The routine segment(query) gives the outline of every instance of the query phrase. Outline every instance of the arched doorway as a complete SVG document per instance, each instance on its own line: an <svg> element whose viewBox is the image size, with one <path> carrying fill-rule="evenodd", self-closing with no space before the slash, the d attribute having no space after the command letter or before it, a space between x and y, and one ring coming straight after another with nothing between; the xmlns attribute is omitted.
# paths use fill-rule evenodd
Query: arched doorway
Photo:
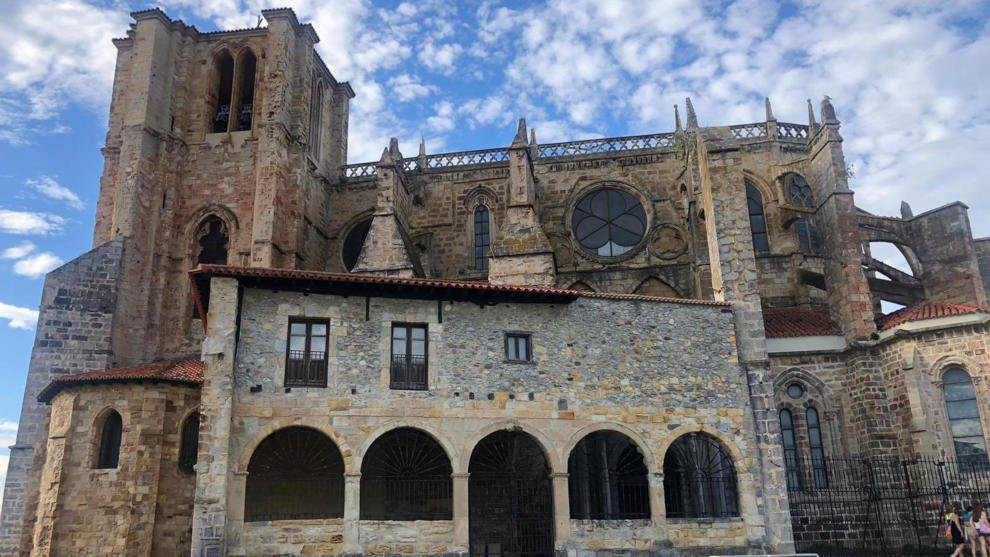
<svg viewBox="0 0 990 557"><path fill-rule="evenodd" d="M554 551L552 484L550 477L550 467L542 448L532 436L520 431L501 431L490 434L480 441L472 453L469 468L469 496L470 542L472 557L539 557L552 555Z"/></svg>

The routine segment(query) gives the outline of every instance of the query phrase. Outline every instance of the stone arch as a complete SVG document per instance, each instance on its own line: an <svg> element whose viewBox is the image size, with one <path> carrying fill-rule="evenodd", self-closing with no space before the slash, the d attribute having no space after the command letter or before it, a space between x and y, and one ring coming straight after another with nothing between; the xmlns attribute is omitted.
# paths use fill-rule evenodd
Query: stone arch
<svg viewBox="0 0 990 557"><path fill-rule="evenodd" d="M363 463L363 459L371 445L382 436L396 429L406 428L418 430L428 435L442 447L448 458L455 473L460 470L461 454L447 438L439 434L421 421L406 419L398 419L388 421L370 433L364 440L358 452L353 455L353 471L359 474Z"/></svg>
<svg viewBox="0 0 990 557"><path fill-rule="evenodd" d="M244 45L237 51L235 59L234 90L236 97L233 101L234 112L231 116L233 120L232 131L250 130L252 126L253 116L256 112L254 108L257 85L258 57L249 46Z"/></svg>
<svg viewBox="0 0 990 557"><path fill-rule="evenodd" d="M727 440L725 436L714 434L709 427L703 427L694 431L687 431L666 440L663 459L664 474L664 505L668 517L673 507L679 507L685 518L702 518L745 517L748 509L744 499L746 485L744 474L740 469L745 466L745 461L738 457L735 445ZM707 442L714 444L722 456L719 466L726 465L731 473L724 475L731 483L711 479L707 472L701 476L695 473L679 474L672 474L667 465L684 465L673 446L684 440L689 444L693 436L698 434ZM679 496L674 496L667 488L680 486ZM683 486L684 478L688 478L688 487ZM728 492L733 496L722 495ZM714 461L706 460L709 465ZM689 497L692 493L698 497ZM699 511L697 507L704 509Z"/></svg>
<svg viewBox="0 0 990 557"><path fill-rule="evenodd" d="M197 250L195 233L205 221L212 217L220 219L227 228L229 240L228 253L232 252L231 246L233 246L235 236L234 232L239 230L239 220L235 212L225 205L217 203L210 203L201 207L189 217L182 232L187 241L187 250L190 260L194 259Z"/></svg>
<svg viewBox="0 0 990 557"><path fill-rule="evenodd" d="M333 427L327 424L325 418L321 419L313 417L283 417L281 418L273 418L260 428L245 442L240 451L240 456L237 462L237 468L232 471L236 474L246 474L248 465L253 454L262 441L269 436L279 430L294 426L305 427L319 431L328 437L337 447L344 462L344 474L351 474L360 469L353 466L353 452L343 436Z"/></svg>
<svg viewBox="0 0 990 557"><path fill-rule="evenodd" d="M644 460L650 473L656 473L660 471L655 454L649 450L649 445L643 437L636 431L622 424L606 422L597 422L582 427L573 433L562 447L562 456L568 457L580 441L590 434L602 431L619 433L626 436L638 447L644 458Z"/></svg>
<svg viewBox="0 0 990 557"><path fill-rule="evenodd" d="M588 292L595 292L599 291L586 281L582 280L577 280L570 284L566 289L571 290L583 291Z"/></svg>
<svg viewBox="0 0 990 557"><path fill-rule="evenodd" d="M932 364L929 368L929 373L934 381L941 382L943 374L951 367L955 366L962 367L973 379L975 384L978 378L982 378L986 371L978 362L960 354L948 354L941 357Z"/></svg>
<svg viewBox="0 0 990 557"><path fill-rule="evenodd" d="M455 473L467 473L471 455L479 443L490 434L501 430L514 431L518 430L533 437L540 446L551 469L551 473L558 473L566 470L561 464L562 460L559 453L555 450L552 440L546 435L537 429L514 420L507 420L491 424L479 430L464 442L465 451L463 453L468 458L459 459L455 466L452 458Z"/></svg>
<svg viewBox="0 0 990 557"><path fill-rule="evenodd" d="M354 215L338 230L337 237L337 260L343 272L349 272L345 255L345 245L352 231L359 226L363 226L366 222L370 231L370 225L374 215L374 208L370 207ZM360 248L354 258L355 265L360 256L361 249ZM367 237L367 233L365 233L365 241ZM362 250L364 241L362 239Z"/></svg>
<svg viewBox="0 0 990 557"><path fill-rule="evenodd" d="M638 286L634 289L633 293L637 294L669 298L682 298L679 292L671 285L659 277L651 276L640 282Z"/></svg>
<svg viewBox="0 0 990 557"><path fill-rule="evenodd" d="M487 205L491 211L496 207L499 201L499 196L495 190L487 186L479 185L466 192L463 198L463 208L468 213L472 212L477 204L477 198L484 197Z"/></svg>
<svg viewBox="0 0 990 557"><path fill-rule="evenodd" d="M923 271L923 266L921 261L912 247L905 242L899 240L889 239L870 239L863 242L870 247L870 258L886 263L880 258L874 257L872 250L875 244L886 245L888 244L897 249L910 269L910 276L920 279ZM898 280L898 277L890 276L882 269L877 269L877 271L886 275L893 280ZM899 271L907 273L905 271L898 269Z"/></svg>
<svg viewBox="0 0 990 557"><path fill-rule="evenodd" d="M605 179L591 182L574 188L567 196L564 219L565 229L575 248L575 253L580 253L583 258L601 263L611 264L630 259L640 254L648 247L656 218L651 196L645 189L626 181L614 179ZM577 206L588 196L605 189L614 189L626 193L639 202L642 207L644 215L643 232L638 242L623 253L611 255L602 255L594 253L581 246L573 231L573 219Z"/></svg>
<svg viewBox="0 0 990 557"><path fill-rule="evenodd" d="M197 408L192 408L186 412L177 424L177 431L179 438L179 449L177 457L178 465L181 471L192 473L195 465L198 461L198 443L200 426L202 422L202 415ZM194 416L196 421L195 439L195 443L186 436L194 434L191 430L187 431L187 425L192 423Z"/></svg>
<svg viewBox="0 0 990 557"><path fill-rule="evenodd" d="M778 204L780 199L780 190L769 182L762 176L749 169L743 169L744 179L753 185L760 192L763 197L763 201L765 205L774 204ZM781 184L783 180L778 180Z"/></svg>
<svg viewBox="0 0 990 557"><path fill-rule="evenodd" d="M207 96L209 121L207 125L207 133L224 133L228 131L231 114L231 107L233 102L234 80L236 69L236 58L233 51L225 44L218 47L210 56L210 92Z"/></svg>
<svg viewBox="0 0 990 557"><path fill-rule="evenodd" d="M344 483L345 464L339 447L331 438L318 429L297 424L271 432L255 447L250 456L244 481L243 517L245 522L334 518L342 518L345 504Z"/></svg>
<svg viewBox="0 0 990 557"><path fill-rule="evenodd" d="M435 436L418 427L399 427L391 429L377 436L361 453L360 503L360 519L367 520L407 521L418 520L451 520L453 511L452 478L453 469L448 453Z"/></svg>

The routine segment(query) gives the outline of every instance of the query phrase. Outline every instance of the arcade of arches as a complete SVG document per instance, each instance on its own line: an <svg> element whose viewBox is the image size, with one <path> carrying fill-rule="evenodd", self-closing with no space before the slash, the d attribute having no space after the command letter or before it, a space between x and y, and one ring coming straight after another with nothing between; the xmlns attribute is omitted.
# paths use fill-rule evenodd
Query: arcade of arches
<svg viewBox="0 0 990 557"><path fill-rule="evenodd" d="M360 478L357 512L361 521L456 521L465 510L456 499L466 498L471 554L483 556L512 555L553 555L555 531L561 524L554 511L569 507L569 519L598 521L675 518L701 519L739 517L736 477L732 459L720 440L706 433L692 432L677 436L662 459L664 483L651 483L648 461L639 445L622 432L603 428L583 436L568 453L565 470L555 470L541 441L521 429L501 429L488 434L460 454L469 455L466 473L455 473L446 448L424 430L401 426L381 434L371 443L360 462ZM255 448L248 463L243 515L246 522L344 518L353 504L345 501L345 462L333 439L310 427L290 426L269 434ZM662 487L662 492L653 495L666 501L662 508L651 508L651 494Z"/></svg>

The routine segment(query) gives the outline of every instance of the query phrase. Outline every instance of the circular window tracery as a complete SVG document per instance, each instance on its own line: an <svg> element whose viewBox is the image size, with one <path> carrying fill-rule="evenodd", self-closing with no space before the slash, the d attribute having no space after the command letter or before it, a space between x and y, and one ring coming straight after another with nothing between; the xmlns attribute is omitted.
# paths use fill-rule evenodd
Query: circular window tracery
<svg viewBox="0 0 990 557"><path fill-rule="evenodd" d="M646 213L641 203L632 195L622 190L614 188L605 188L593 192L585 196L575 207L572 217L572 231L578 243L588 252L603 257L616 257L628 252L641 242L646 230Z"/></svg>
<svg viewBox="0 0 990 557"><path fill-rule="evenodd" d="M804 394L804 389L801 384L795 383L791 383L787 388L787 394L793 399L797 399L801 398Z"/></svg>

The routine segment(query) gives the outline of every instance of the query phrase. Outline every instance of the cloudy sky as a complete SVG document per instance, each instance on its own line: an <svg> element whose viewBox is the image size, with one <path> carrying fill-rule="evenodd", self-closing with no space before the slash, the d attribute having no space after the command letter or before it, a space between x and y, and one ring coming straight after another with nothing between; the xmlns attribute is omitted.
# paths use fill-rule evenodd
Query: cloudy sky
<svg viewBox="0 0 990 557"><path fill-rule="evenodd" d="M831 95L839 116L859 206L880 214L897 214L900 200L909 199L917 213L957 199L967 203L976 236L990 235L987 154L990 150L990 3L983 0L830 0L826 1L556 0L545 2L451 1L279 0L273 4L292 6L302 20L312 22L323 41L317 47L337 79L350 81L355 90L350 123L350 162L375 161L391 135L398 137L405 152L412 155L423 137L430 152L493 147L510 142L517 117L526 117L542 142L673 130L673 105L691 96L702 126L763 121L763 96L771 97L778 120L807 123L806 99ZM115 52L109 39L125 34L129 11L157 6L203 30L256 26L264 0L172 0L159 3L69 0L5 0L4 40L0 42L0 345L0 446L10 445L19 411L44 273L90 248ZM0 467L6 467L6 449L0 451Z"/></svg>

